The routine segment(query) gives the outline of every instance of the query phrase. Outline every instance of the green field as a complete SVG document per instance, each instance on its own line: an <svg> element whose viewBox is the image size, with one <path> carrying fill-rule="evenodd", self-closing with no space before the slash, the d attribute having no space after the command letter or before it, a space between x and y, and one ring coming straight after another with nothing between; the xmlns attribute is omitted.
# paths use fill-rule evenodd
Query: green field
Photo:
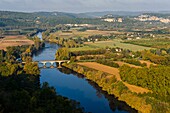
<svg viewBox="0 0 170 113"><path fill-rule="evenodd" d="M153 49L155 48L141 46L132 44L124 43L120 42L122 41L120 40L114 39L116 40L108 41L104 41L94 42L96 43L89 42L85 43L85 46L77 48L70 48L70 51L80 51L95 50L101 48L111 47L112 48L121 47L119 48L128 49L133 51L137 51L146 50Z"/></svg>
<svg viewBox="0 0 170 113"><path fill-rule="evenodd" d="M147 49L146 50L152 49L154 48L147 47L136 45L124 43L121 43L121 40L118 40L116 39L112 41L103 41L92 43L93 42L87 43L86 44L88 45L92 48L102 48L109 47L114 48L119 47L124 49L128 49L134 51L139 51Z"/></svg>
<svg viewBox="0 0 170 113"><path fill-rule="evenodd" d="M136 40L126 41L126 43L137 45L148 47L159 48L169 48L170 46L170 39L168 38L157 38L153 39L147 38L149 39L144 39Z"/></svg>

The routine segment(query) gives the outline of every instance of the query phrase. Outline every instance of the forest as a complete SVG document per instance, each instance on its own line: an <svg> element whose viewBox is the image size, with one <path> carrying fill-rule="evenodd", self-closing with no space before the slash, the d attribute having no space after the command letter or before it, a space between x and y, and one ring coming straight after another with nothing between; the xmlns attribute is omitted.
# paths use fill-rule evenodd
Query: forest
<svg viewBox="0 0 170 113"><path fill-rule="evenodd" d="M55 89L53 87L49 87L48 83L43 83L43 85L40 85L40 71L37 63L33 62L30 54L25 54L27 55L23 57L26 59L26 64L24 65L15 60L21 56L19 55L28 52L29 47L27 46L19 46L17 47L9 47L6 52L2 50L0 52L0 105L0 112L3 113L31 113L29 112L38 113L48 113L46 112L53 113L83 113L83 109L78 102L69 99L61 96L57 94Z"/></svg>
<svg viewBox="0 0 170 113"><path fill-rule="evenodd" d="M138 68L140 69L130 67L126 65L123 66L119 68L120 72L120 73L122 80L128 83L139 86L146 88L147 88L153 91L150 95L156 98L157 99L167 102L170 102L170 81L170 67L168 66L153 66L149 68Z"/></svg>

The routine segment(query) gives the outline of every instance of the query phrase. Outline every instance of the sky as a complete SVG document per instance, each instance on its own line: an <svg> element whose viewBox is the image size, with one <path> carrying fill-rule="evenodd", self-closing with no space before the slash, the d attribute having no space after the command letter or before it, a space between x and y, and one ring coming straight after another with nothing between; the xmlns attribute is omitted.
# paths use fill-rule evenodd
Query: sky
<svg viewBox="0 0 170 113"><path fill-rule="evenodd" d="M0 0L0 10L14 11L31 12L46 11L50 11L50 12L54 11L67 12L77 13L86 12L91 12L110 11L170 11L170 0Z"/></svg>

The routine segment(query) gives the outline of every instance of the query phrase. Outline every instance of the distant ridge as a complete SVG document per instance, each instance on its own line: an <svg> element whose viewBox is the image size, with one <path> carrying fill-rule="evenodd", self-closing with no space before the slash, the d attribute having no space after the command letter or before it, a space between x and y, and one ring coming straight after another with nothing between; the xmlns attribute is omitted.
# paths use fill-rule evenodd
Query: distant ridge
<svg viewBox="0 0 170 113"><path fill-rule="evenodd" d="M5 11L0 11L0 15L1 13L0 18L3 15L5 15L5 13L12 14L14 13L26 15L26 14L29 15L29 14L31 15L38 16L53 17L61 17L76 18L97 18L102 17L106 15L121 16L137 16L143 14L150 14L148 13L153 14L170 14L170 11L156 11L158 12L154 11L156 12L148 11L135 11L137 12L133 11L135 12L131 11L109 11L97 12L93 12L79 13L75 13L59 12L56 11L52 12L43 12L45 11L39 12L21 12Z"/></svg>

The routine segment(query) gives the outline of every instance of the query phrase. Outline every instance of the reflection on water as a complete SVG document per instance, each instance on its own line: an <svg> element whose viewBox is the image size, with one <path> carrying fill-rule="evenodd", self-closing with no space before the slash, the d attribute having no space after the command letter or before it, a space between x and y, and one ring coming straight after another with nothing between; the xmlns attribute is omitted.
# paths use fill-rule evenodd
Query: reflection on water
<svg viewBox="0 0 170 113"><path fill-rule="evenodd" d="M44 68L41 64L41 70L40 83L47 82L50 84L48 85L55 87L56 89L57 94L64 96L70 99L76 100L76 101L80 102L81 106L84 107L85 111L95 113L114 113L112 112L119 113L126 113L130 112L135 113L137 112L126 104L126 103L118 101L113 95L109 95L105 92L95 83L89 80L86 80L83 75L78 74L74 72L73 71L63 67L63 68L58 69L56 64L54 67L47 66L45 67ZM34 61L45 60L54 60L55 58L55 53L58 48L59 47L55 44L52 44L46 43L46 48L45 48L34 55L33 59Z"/></svg>
<svg viewBox="0 0 170 113"><path fill-rule="evenodd" d="M105 98L109 101L109 105L112 111L117 111L115 112L119 113L119 111L122 111L124 113L124 111L126 111L132 113L136 113L138 112L134 109L133 109L124 102L118 101L118 99L112 95L110 95L105 91L101 90L103 89L101 88L94 82L90 80L86 80L95 90L96 88L96 95L100 100L101 98L102 100L103 94ZM62 73L69 74L73 74L73 75L78 77L79 78L84 78L84 75L80 74L77 73L67 68L64 67L61 69L58 70L62 72Z"/></svg>
<svg viewBox="0 0 170 113"><path fill-rule="evenodd" d="M33 60L35 61L46 60L54 60L55 58L55 54L57 50L59 47L59 46L53 43L49 44L51 43L45 43L45 48L40 50L41 51L35 52L37 53L33 56Z"/></svg>

